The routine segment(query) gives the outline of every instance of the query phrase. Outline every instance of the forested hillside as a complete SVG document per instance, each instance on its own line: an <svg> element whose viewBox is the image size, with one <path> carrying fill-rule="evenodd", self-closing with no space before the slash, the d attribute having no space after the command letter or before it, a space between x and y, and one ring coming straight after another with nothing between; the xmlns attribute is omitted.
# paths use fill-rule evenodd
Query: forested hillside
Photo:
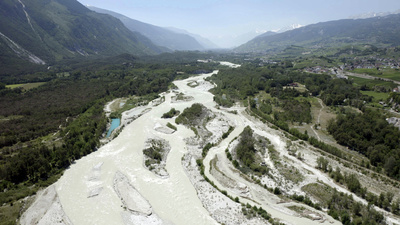
<svg viewBox="0 0 400 225"><path fill-rule="evenodd" d="M159 53L166 50L152 43L149 39L138 33L130 32L118 19L107 15L96 13L88 9L75 0L65 1L56 0L46 1L45 0L33 1L6 0L0 2L0 48L2 53L0 56L0 66L3 68L0 74L22 71L30 71L35 68L29 67L33 64L44 64L51 65L62 60L74 58L78 58L85 59L89 57L98 57L111 56L126 53L137 55L152 54Z"/></svg>

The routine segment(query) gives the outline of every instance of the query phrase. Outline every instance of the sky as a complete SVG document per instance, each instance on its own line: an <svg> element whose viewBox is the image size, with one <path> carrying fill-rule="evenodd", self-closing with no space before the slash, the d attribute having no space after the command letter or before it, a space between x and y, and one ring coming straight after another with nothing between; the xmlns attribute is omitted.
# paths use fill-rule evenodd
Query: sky
<svg viewBox="0 0 400 225"><path fill-rule="evenodd" d="M163 27L174 27L186 30L192 33L198 34L215 42L218 42L225 38L233 38L250 32L275 30L295 24L307 25L332 20L345 19L357 15L372 12L392 12L400 9L400 0L77 0L82 4L110 10L140 21Z"/></svg>

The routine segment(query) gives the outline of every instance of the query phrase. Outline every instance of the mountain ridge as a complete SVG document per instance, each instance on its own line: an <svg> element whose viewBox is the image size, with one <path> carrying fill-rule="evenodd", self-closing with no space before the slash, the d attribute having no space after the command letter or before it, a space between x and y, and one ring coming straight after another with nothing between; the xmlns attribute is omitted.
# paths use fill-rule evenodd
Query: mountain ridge
<svg viewBox="0 0 400 225"><path fill-rule="evenodd" d="M132 31L138 32L142 34L148 38L154 43L161 46L166 47L172 50L179 50L183 51L192 50L204 50L206 49L197 39L186 33L178 32L165 28L150 24L130 18L126 16L112 11L91 6L87 8L96 12L110 15L120 20L126 27Z"/></svg>
<svg viewBox="0 0 400 225"><path fill-rule="evenodd" d="M247 52L274 51L278 51L290 45L296 45L304 47L328 47L359 43L366 44L371 44L381 46L391 46L400 45L400 41L396 37L400 37L400 13L383 17L379 17L364 19L346 19L324 22L313 24L267 37L261 35L235 49L235 51L242 52Z"/></svg>
<svg viewBox="0 0 400 225"><path fill-rule="evenodd" d="M218 46L214 43L208 39L203 37L200 35L191 33L186 30L173 27L167 27L164 29L170 30L174 32L188 35L194 38L198 42L206 49L216 49L221 48Z"/></svg>

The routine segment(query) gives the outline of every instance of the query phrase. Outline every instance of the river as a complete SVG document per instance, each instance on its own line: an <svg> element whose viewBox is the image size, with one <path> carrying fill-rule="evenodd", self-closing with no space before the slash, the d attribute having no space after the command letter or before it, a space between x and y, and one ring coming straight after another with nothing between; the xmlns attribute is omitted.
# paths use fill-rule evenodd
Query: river
<svg viewBox="0 0 400 225"><path fill-rule="evenodd" d="M223 157L224 151L229 142L242 131L245 126L250 125L259 133L267 136L276 145L277 149L284 148L284 144L277 135L269 133L272 129L263 130L259 128L257 124L242 114L245 108L237 107L240 113L236 115L217 109L212 94L200 88L192 88L187 85L189 80L201 80L219 71L214 71L213 73L201 75L195 78L191 78L174 82L181 92L194 98L190 101L174 102L170 98L176 94L172 92L164 93L165 101L157 106L147 106L152 109L126 126L116 138L93 153L78 160L67 169L55 185L63 210L73 224L129 224L123 218L124 209L120 199L114 189L114 177L117 172L121 172L130 180L130 184L151 204L154 213L166 224L218 224L204 207L198 197L197 192L188 178L182 165L182 157L187 151L183 139L194 135L193 131L181 125L177 125L177 132L170 134L160 133L153 128L158 124L164 125L168 122L174 123L174 119L162 119L161 116L172 108L182 111L196 102L201 103L213 111L223 113L227 118L235 123L236 127L229 137L218 146L210 150L204 164L209 165L209 161L216 155ZM143 151L147 139L155 137L163 138L169 142L171 149L166 162L166 168L169 174L168 178L159 177L145 168L143 164ZM261 204L274 217L278 217L291 224L320 224L322 221L314 221L296 216L292 213L287 213L277 208L269 198L277 198L268 193L255 200ZM255 185L245 181L236 174L230 173L225 169L230 177L237 179L249 186ZM208 165L205 173L218 185L218 181L208 173ZM257 198L257 188L253 188L255 198ZM237 67L233 64L223 63L228 66ZM333 221L328 219L326 223ZM223 163L228 163L226 159ZM234 193L228 193L234 196Z"/></svg>
<svg viewBox="0 0 400 225"><path fill-rule="evenodd" d="M182 126L178 126L178 130L173 134L165 134L157 132L153 128L157 123L166 124L170 120L160 119L164 112L168 112L172 107L182 112L185 108L189 107L195 102L200 102L207 106L213 106L213 97L211 93L191 88L187 84L186 80L174 81L182 93L194 97L194 101L171 103L172 93L165 94L165 102L155 107L149 112L143 115L125 127L118 137L95 152L76 161L64 174L56 184L56 189L65 212L74 224L123 224L121 217L121 201L115 193L113 187L114 176L117 171L121 171L130 179L131 183L151 204L155 213L165 221L175 224L192 224L195 220L197 224L217 224L203 207L194 188L187 177L182 167L181 158L186 151L183 138L194 135L192 131ZM168 157L166 169L171 177L167 179L160 178L143 167L143 154L144 144L147 138L157 136L168 140L172 149ZM88 199L88 193L96 189L102 192L97 196ZM201 79L212 75L214 73L198 76Z"/></svg>
<svg viewBox="0 0 400 225"><path fill-rule="evenodd" d="M113 118L111 124L111 125L108 131L106 136L107 138L110 137L111 133L120 125L120 118Z"/></svg>

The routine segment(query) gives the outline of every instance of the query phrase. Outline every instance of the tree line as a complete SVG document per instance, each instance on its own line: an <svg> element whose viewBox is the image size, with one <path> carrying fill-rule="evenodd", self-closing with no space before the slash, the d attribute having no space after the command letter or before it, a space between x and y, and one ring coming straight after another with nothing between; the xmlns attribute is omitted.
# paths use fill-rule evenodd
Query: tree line
<svg viewBox="0 0 400 225"><path fill-rule="evenodd" d="M355 113L340 114L336 119L329 122L328 130L339 143L365 155L369 158L371 164L385 171L387 175L393 178L400 179L400 130L387 122L385 116L375 110L367 108L362 108L362 113L355 114Z"/></svg>

